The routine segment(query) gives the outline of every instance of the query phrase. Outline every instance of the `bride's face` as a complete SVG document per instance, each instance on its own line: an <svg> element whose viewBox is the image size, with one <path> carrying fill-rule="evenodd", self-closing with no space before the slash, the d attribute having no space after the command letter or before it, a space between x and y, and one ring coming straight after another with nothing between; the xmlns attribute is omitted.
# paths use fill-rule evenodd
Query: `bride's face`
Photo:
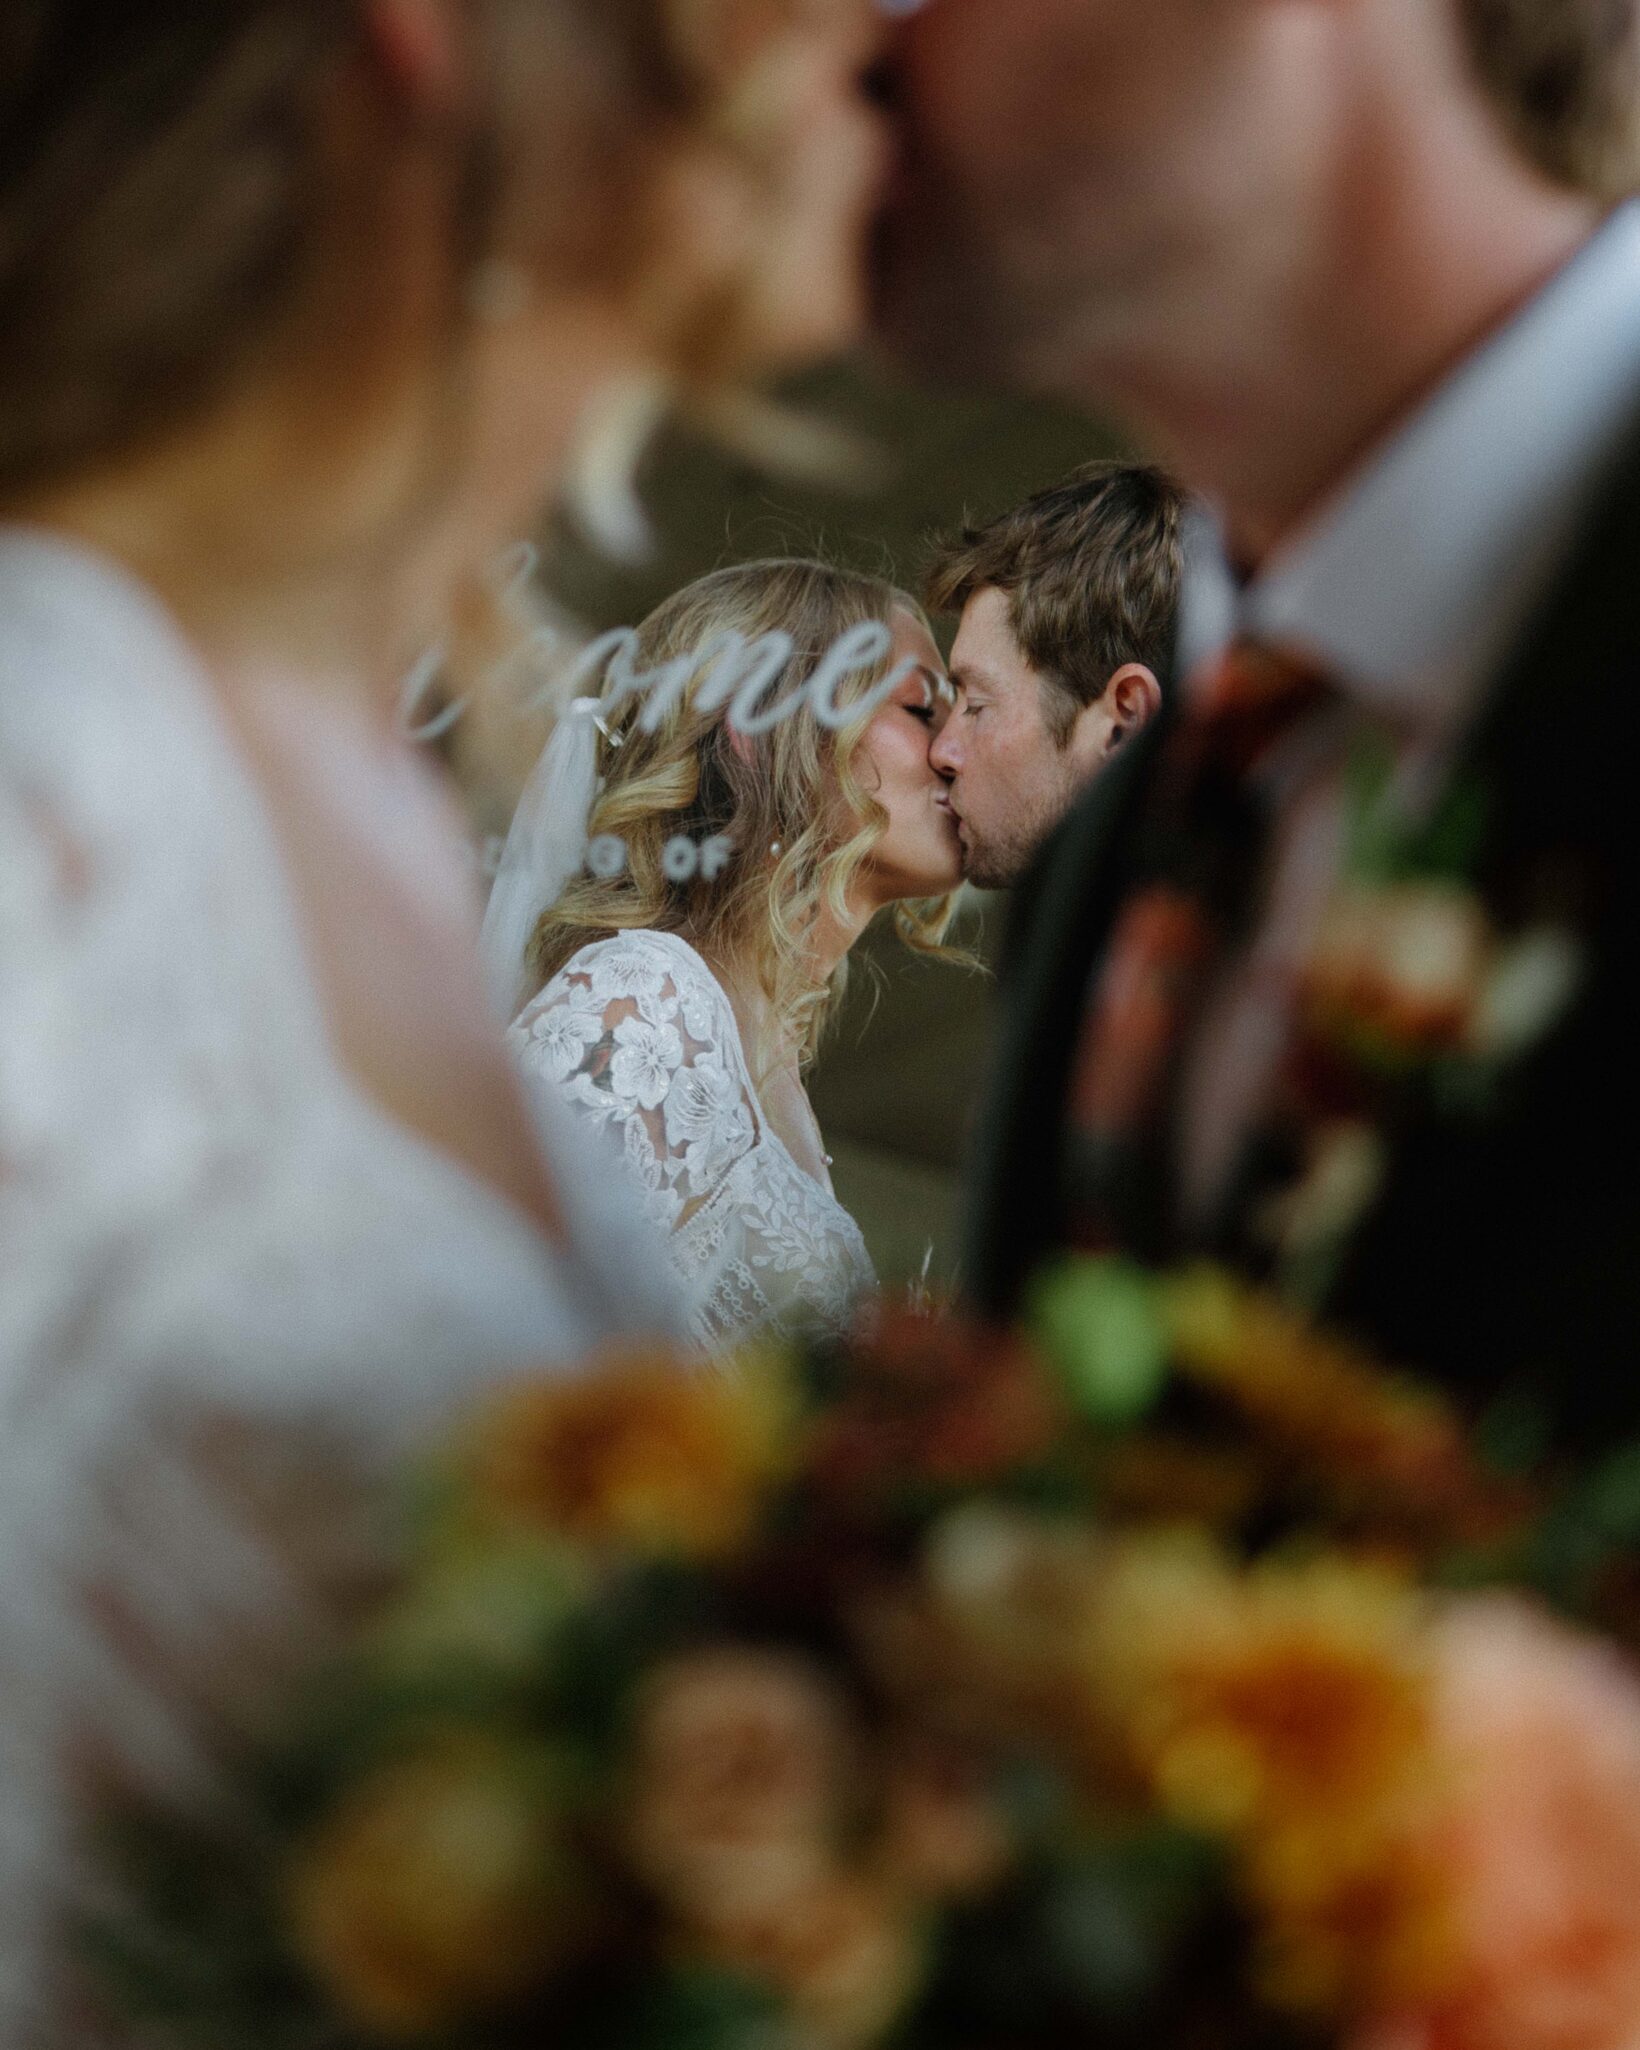
<svg viewBox="0 0 1640 2050"><path fill-rule="evenodd" d="M945 783L929 763L930 746L949 709L950 688L939 652L928 630L915 615L902 609L891 618L893 640L889 661L895 668L910 660L918 666L880 707L863 737L855 767L862 785L889 815L887 825L862 871L861 882L874 908L903 899L941 896L961 882L961 846Z"/></svg>

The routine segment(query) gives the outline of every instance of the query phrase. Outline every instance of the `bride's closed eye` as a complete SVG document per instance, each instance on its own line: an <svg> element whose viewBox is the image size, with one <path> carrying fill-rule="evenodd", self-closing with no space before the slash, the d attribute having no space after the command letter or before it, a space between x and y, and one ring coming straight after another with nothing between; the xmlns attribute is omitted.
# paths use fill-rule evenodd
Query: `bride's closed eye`
<svg viewBox="0 0 1640 2050"><path fill-rule="evenodd" d="M925 670L915 684L901 701L902 708L925 727L932 728L942 723L952 706L954 694L949 683L942 678L935 679Z"/></svg>

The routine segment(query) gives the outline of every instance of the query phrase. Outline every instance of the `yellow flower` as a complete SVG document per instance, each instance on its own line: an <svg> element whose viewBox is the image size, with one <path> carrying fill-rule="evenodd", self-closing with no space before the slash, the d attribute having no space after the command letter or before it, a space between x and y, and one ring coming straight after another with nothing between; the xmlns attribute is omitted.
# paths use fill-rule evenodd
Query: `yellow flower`
<svg viewBox="0 0 1640 2050"><path fill-rule="evenodd" d="M1262 1977L1269 1997L1290 2008L1337 2013L1357 1996L1430 1984L1447 1938L1437 1875L1415 1849L1418 1822L1433 1794L1432 1684L1426 1618L1417 1597L1391 1574L1338 1556L1238 1570L1205 1542L1188 1536L1131 1541L1111 1573L1093 1670L1136 1762L1166 1814L1229 1843L1259 1930Z"/></svg>
<svg viewBox="0 0 1640 2050"><path fill-rule="evenodd" d="M1111 1570L1093 1656L1136 1752L1166 1806L1179 1820L1238 1835L1313 1821L1335 1835L1379 1814L1383 1800L1400 1789L1424 1739L1427 1717L1421 1610L1403 1584L1385 1572L1336 1557L1237 1571L1210 1547L1189 1538L1133 1540Z"/></svg>
<svg viewBox="0 0 1640 2050"><path fill-rule="evenodd" d="M1203 1266L1186 1271L1165 1284L1164 1305L1179 1373L1233 1405L1253 1424L1321 1466L1322 1478L1353 1494L1460 1516L1485 1511L1491 1498L1471 1465L1457 1421L1440 1399L1378 1367L1363 1351L1324 1333L1277 1301L1218 1268Z"/></svg>
<svg viewBox="0 0 1640 2050"><path fill-rule="evenodd" d="M743 1354L719 1371L697 1369L659 1352L595 1356L580 1380L527 1389L503 1401L488 1416L474 1449L473 1470L480 1506L518 1522L591 1547L625 1547L690 1558L711 1558L730 1552L751 1532L768 1489L789 1470L794 1440L794 1405L781 1357L770 1350Z"/></svg>
<svg viewBox="0 0 1640 2050"><path fill-rule="evenodd" d="M450 1745L386 1768L354 1790L305 1847L292 1879L289 1908L299 1955L348 2015L382 2037L407 2041L502 2007L527 1995L571 1955L586 1936L591 1911L585 1890L561 1846L536 1761L475 1745Z"/></svg>
<svg viewBox="0 0 1640 2050"><path fill-rule="evenodd" d="M1356 1840L1336 1842L1323 1830L1292 1829L1256 1846L1247 1863L1246 1886L1261 1924L1254 1968L1266 2000L1290 2012L1330 2016L1399 2007L1428 1997L1451 1982L1456 1946L1454 1903L1449 1879L1416 1832L1416 1818L1430 1791L1423 1783L1409 1789L1404 1814Z"/></svg>

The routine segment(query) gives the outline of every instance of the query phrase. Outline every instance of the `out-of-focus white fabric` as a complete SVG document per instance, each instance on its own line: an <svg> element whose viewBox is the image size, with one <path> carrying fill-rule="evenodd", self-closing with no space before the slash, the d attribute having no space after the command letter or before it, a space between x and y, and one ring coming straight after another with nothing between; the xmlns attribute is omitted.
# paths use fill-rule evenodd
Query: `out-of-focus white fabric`
<svg viewBox="0 0 1640 2050"><path fill-rule="evenodd" d="M0 531L0 2047L29 2050L99 2041L73 2006L57 1942L62 1916L94 1882L80 1836L96 1783L181 1797L208 1787L223 1746L284 1692L377 1565L390 1491L374 1484L456 1404L518 1372L566 1367L622 1328L684 1327L653 1227L570 1119L549 1120L547 1142L572 1228L572 1253L557 1255L504 1199L380 1111L340 1070L329 1044L273 832L194 655L156 600L112 565L41 534ZM356 724L338 720L333 774L359 778L359 818L425 869L424 823L386 799L382 761L348 752Z"/></svg>

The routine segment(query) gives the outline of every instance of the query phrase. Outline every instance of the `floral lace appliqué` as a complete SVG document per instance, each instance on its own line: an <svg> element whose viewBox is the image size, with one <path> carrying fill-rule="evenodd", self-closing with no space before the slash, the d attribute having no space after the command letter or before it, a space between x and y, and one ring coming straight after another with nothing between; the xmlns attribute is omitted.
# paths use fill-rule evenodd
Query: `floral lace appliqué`
<svg viewBox="0 0 1640 2050"><path fill-rule="evenodd" d="M841 1326L875 1278L859 1230L834 1196L799 1167L762 1118L729 1000L699 954L674 935L638 931L584 947L537 997L513 1028L513 1046L527 1074L556 1088L579 1113L615 1130L654 1223L667 1234L674 1267L695 1296L695 1335L704 1346L720 1346L758 1327L804 1321Z"/></svg>

